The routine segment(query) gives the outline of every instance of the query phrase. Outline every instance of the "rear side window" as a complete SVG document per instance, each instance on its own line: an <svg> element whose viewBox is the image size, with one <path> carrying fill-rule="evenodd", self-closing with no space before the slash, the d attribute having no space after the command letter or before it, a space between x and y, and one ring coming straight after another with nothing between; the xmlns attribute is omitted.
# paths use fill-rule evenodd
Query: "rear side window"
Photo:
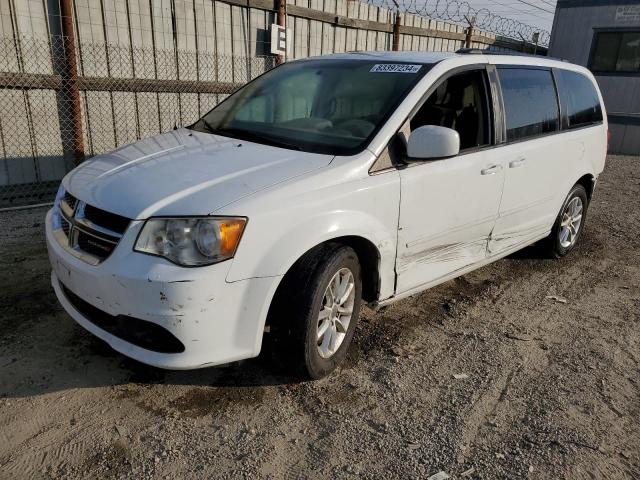
<svg viewBox="0 0 640 480"><path fill-rule="evenodd" d="M602 110L597 92L591 80L582 74L576 72L564 70L559 70L557 73L559 93L562 110L565 116L563 119L563 128L577 128L593 124L603 122Z"/></svg>
<svg viewBox="0 0 640 480"><path fill-rule="evenodd" d="M557 131L559 126L559 114L556 91L551 71L542 69L514 68L499 68L498 72L503 96L507 131L507 142L515 141L552 132Z"/></svg>

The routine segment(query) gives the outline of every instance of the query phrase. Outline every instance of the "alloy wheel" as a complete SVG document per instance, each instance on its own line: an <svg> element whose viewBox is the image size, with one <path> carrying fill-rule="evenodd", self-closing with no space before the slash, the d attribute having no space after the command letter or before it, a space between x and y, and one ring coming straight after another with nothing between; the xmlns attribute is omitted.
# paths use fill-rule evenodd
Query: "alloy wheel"
<svg viewBox="0 0 640 480"><path fill-rule="evenodd" d="M340 347L346 336L352 317L355 298L355 282L353 274L349 268L341 268L331 279L324 293L323 304L318 316L316 337L318 353L324 359L330 358Z"/></svg>
<svg viewBox="0 0 640 480"><path fill-rule="evenodd" d="M580 197L574 197L566 205L562 215L559 232L559 241L562 248L568 248L574 245L577 239L582 223L583 207L583 203Z"/></svg>

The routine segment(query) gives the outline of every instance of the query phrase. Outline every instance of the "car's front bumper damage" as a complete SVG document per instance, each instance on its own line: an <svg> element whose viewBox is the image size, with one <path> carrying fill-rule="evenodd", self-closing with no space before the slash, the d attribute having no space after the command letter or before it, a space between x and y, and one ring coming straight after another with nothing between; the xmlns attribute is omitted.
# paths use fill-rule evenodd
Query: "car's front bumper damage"
<svg viewBox="0 0 640 480"><path fill-rule="evenodd" d="M46 220L46 238L52 270L52 284L59 301L72 318L89 331L105 341L118 352L147 364L168 369L189 369L230 362L255 356L259 353L268 306L279 280L275 277L250 279L234 282L226 282L230 261L206 267L192 268L180 267L160 258L133 252L132 245L142 222L134 223L111 256L100 265L91 265L68 253L54 236L50 211Z"/></svg>

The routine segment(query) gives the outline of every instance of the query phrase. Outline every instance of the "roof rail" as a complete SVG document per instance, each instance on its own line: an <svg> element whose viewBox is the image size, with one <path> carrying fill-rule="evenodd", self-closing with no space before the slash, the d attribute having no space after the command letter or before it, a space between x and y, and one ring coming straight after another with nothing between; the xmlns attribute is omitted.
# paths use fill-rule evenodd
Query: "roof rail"
<svg viewBox="0 0 640 480"><path fill-rule="evenodd" d="M522 52L512 51L500 51L484 49L474 48L461 48L454 53L459 54L471 54L494 55L519 56L532 57L537 57L569 63L570 63L567 59L558 57L553 57L546 55L542 55Z"/></svg>
<svg viewBox="0 0 640 480"><path fill-rule="evenodd" d="M461 54L472 54L495 55L522 56L534 56L539 57L544 55L534 54L530 53L514 51L499 51L486 49L472 48L461 48L454 53Z"/></svg>
<svg viewBox="0 0 640 480"><path fill-rule="evenodd" d="M488 50L485 50L477 48L460 48L454 53L461 54L484 54L488 52Z"/></svg>

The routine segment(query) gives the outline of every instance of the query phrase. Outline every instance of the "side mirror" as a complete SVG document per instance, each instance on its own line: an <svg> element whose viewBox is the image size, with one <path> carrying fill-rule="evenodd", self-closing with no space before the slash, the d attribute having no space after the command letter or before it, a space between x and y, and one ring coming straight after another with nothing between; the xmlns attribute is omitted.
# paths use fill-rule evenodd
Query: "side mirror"
<svg viewBox="0 0 640 480"><path fill-rule="evenodd" d="M431 160L452 157L458 155L460 150L460 138L458 132L452 129L444 127L431 125L427 125L418 128L410 134L407 144L407 161L416 161Z"/></svg>

